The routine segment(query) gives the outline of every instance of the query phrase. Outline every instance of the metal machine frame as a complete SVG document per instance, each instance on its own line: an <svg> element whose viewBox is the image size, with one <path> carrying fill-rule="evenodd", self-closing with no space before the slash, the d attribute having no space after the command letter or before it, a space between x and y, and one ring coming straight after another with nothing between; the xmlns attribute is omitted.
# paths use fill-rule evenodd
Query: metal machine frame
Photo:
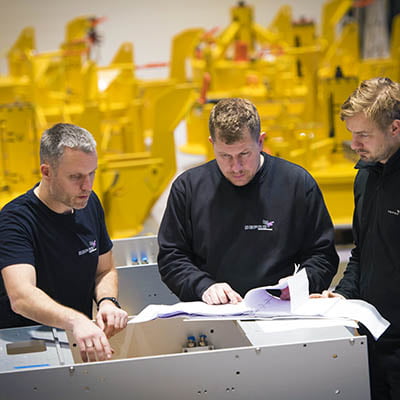
<svg viewBox="0 0 400 400"><path fill-rule="evenodd" d="M113 254L118 273L119 281L119 302L129 315L136 315L145 307L150 304L176 304L179 300L162 281L158 269L157 261L158 245L156 236L144 236L134 238L113 240Z"/></svg>
<svg viewBox="0 0 400 400"><path fill-rule="evenodd" d="M0 398L10 400L28 398L32 400L56 398L60 400L81 399L172 399L284 399L309 400L333 399L369 400L369 386L366 338L362 336L354 336L351 331L342 326L308 329L300 328L290 332L270 333L263 329L263 321L207 320L172 318L131 325L110 340L115 351L113 360L100 362L81 363L77 348L71 339L67 340L64 332L45 327L34 327L0 330L0 353L1 357L0 380ZM7 346L23 339L40 340L46 343L46 350L28 354L7 354ZM187 336L205 334L215 350L201 349L191 352L182 352Z"/></svg>
<svg viewBox="0 0 400 400"><path fill-rule="evenodd" d="M301 320L249 320L168 318L129 324L127 328L110 339L114 353L110 361L82 363L78 348L69 332L44 326L23 327L0 330L0 400L40 399L75 400L106 399L115 398L119 400L138 399L263 399L314 400L328 399L369 400L369 382L366 337L355 336L353 331L339 323L329 327L310 328ZM150 303L171 304L179 301L161 281L156 262L158 247L155 235L114 241L114 254L119 276L120 302L130 315L136 314ZM205 335L207 343L200 341L193 347L195 340ZM190 345L186 340L193 335Z"/></svg>

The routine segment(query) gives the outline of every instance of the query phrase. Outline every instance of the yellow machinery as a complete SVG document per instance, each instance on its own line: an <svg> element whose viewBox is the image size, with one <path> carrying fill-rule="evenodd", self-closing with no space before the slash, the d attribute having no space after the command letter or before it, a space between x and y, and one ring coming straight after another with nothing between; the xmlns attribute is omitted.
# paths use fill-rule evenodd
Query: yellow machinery
<svg viewBox="0 0 400 400"><path fill-rule="evenodd" d="M57 122L73 122L93 132L98 144L99 166L95 188L103 203L111 236L115 238L131 236L139 232L153 204L166 187L176 170L173 131L180 120L187 117L187 142L181 149L186 152L204 154L209 158L214 157L208 141L208 117L214 102L223 97L233 96L249 98L256 104L261 116L263 130L267 132L266 150L303 166L310 171L319 183L336 226L350 226L353 206L352 187L354 176L353 162L345 158L348 148L342 144L351 139L338 117L339 107L361 79L383 74L398 81L400 72L400 16L393 20L391 58L384 60L361 60L357 22L343 23L343 17L353 5L352 0L328 0L323 8L321 33L318 38L314 22L303 19L293 23L290 6L283 6L267 29L253 22L253 9L242 2L231 10L231 24L218 35L197 28L182 32L173 39L168 79L147 81L138 79L136 75L132 43L123 43L108 67L99 67L91 58L93 47L98 41L96 27L100 20L94 17L78 17L67 25L64 42L56 52L36 53L34 30L26 27L8 53L9 75L0 77L0 207L12 198L28 189L39 179L38 139L42 131ZM187 78L187 60L191 62L191 80ZM341 22L341 32L337 33Z"/></svg>
<svg viewBox="0 0 400 400"><path fill-rule="evenodd" d="M193 77L198 84L203 86L202 95L187 118L187 142L180 150L190 153L206 154L209 159L214 157L208 138L208 120L210 111L217 100L224 97L246 97L256 104L262 120L262 128L267 134L265 150L303 166L314 176L320 186L334 223L338 227L351 225L353 202L352 186L355 174L354 161L348 159L348 142L351 138L338 116L341 104L357 86L360 80L380 75L388 76L395 80L399 80L400 17L394 18L391 47L391 58L363 61L360 55L358 25L353 19L343 25L341 32L337 35L338 25L354 4L351 0L331 0L326 2L323 8L321 37L317 37L316 28L313 22L305 19L293 23L290 6L283 6L267 30L253 21L253 9L242 2L231 9L231 24L218 35L204 34L192 58Z"/></svg>
<svg viewBox="0 0 400 400"><path fill-rule="evenodd" d="M197 30L186 31L174 38L169 79L147 82L136 79L132 45L128 42L123 44L109 66L100 68L90 58L90 52L97 39L95 27L99 20L91 17L81 17L69 22L66 31L66 39L57 52L35 54L34 30L30 27L24 30L8 54L9 75L0 79L0 159L2 164L0 172L0 207L11 199L32 187L39 179L39 138L43 130L58 122L71 122L86 128L93 133L98 144L99 166L95 183L95 189L103 203L110 235L114 238L132 236L139 232L154 203L167 186L176 171L174 140L173 133L176 126L185 116L197 96L193 85L185 83L180 63L186 62L184 55L190 53L201 32Z"/></svg>

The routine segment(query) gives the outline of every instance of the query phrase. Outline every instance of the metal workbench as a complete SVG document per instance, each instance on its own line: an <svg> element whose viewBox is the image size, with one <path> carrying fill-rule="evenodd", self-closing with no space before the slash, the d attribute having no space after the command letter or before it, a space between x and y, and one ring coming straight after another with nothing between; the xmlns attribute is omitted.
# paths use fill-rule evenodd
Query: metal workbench
<svg viewBox="0 0 400 400"><path fill-rule="evenodd" d="M130 325L110 340L115 353L111 361L83 363L72 337L62 330L41 326L8 329L0 330L0 400L42 400L161 399L165 400L216 399L326 400L330 399L369 400L369 383L366 339L340 323L332 326L310 327L304 324L305 320L274 321L169 318ZM148 304L172 304L179 301L161 281L156 262L158 248L155 235L114 241L114 254L119 276L119 300L130 315L138 314ZM207 346L188 347L187 338L192 335L197 341L200 335L206 335Z"/></svg>
<svg viewBox="0 0 400 400"><path fill-rule="evenodd" d="M28 399L32 400L55 399L59 400L102 399L219 399L326 400L330 399L369 400L367 349L365 337L355 336L351 330L343 326L310 329L301 327L301 320L291 322L300 326L296 329L269 332L262 324L275 323L270 321L203 320L171 318L131 325L110 340L115 351L112 361L81 363L77 348L65 332L42 326L0 330L0 398L10 400ZM188 349L186 342L188 336L198 337L206 334L208 346Z"/></svg>

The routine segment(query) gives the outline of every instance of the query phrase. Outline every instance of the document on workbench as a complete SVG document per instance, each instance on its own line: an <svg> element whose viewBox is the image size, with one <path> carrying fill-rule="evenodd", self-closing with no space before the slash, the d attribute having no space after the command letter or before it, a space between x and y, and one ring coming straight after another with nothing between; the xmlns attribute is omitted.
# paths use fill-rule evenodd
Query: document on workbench
<svg viewBox="0 0 400 400"><path fill-rule="evenodd" d="M346 318L361 322L370 332L376 340L382 335L389 326L390 322L383 318L374 306L366 302L361 300L343 299L338 297L328 298L309 298L309 285L307 276L304 269L288 279L291 301L291 312L295 315L313 316L318 315L330 318Z"/></svg>
<svg viewBox="0 0 400 400"><path fill-rule="evenodd" d="M276 285L261 287L250 290L244 297L242 302L235 304L210 305L200 301L192 302L182 302L171 305L149 305L140 313L129 321L129 323L143 322L158 318L167 318L175 316L186 316L228 318L270 318L285 317L298 318L316 316L335 318L347 318L359 321L365 325L376 339L380 337L390 324L379 313L374 307L365 301L357 300L346 300L338 298L309 298L309 286L306 271L302 269L286 281ZM269 290L281 290L289 286L290 301L281 299L272 295Z"/></svg>
<svg viewBox="0 0 400 400"><path fill-rule="evenodd" d="M171 305L149 305L143 311L130 321L130 323L142 322L157 318L165 318L182 315L186 316L227 317L262 317L285 316L291 315L290 306L290 301L279 299L271 294L266 290L277 289L282 289L288 286L288 283L256 288L249 291L245 296L242 302L235 304L209 305L201 301L187 302L182 302Z"/></svg>
<svg viewBox="0 0 400 400"><path fill-rule="evenodd" d="M261 318L289 316L293 317L292 304L297 303L303 303L308 297L308 282L305 270L292 276L286 281L274 285L255 288L248 291L244 297L243 301L237 304L210 305L201 301L191 302L182 302L171 305L149 305L139 314L134 318L129 323L142 322L157 318L165 318L182 315L193 316L218 317L236 317ZM291 301L283 300L271 294L269 290L281 290L289 287L291 295ZM300 279L304 274L305 278Z"/></svg>

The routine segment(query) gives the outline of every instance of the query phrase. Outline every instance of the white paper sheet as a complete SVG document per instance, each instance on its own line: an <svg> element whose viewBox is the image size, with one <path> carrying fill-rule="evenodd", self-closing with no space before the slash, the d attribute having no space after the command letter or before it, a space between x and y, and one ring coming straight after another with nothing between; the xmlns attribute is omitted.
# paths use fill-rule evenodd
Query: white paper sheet
<svg viewBox="0 0 400 400"><path fill-rule="evenodd" d="M309 299L309 285L306 272L303 268L285 282L275 285L252 289L246 294L242 302L237 304L209 305L201 301L193 302L182 302L171 305L149 305L137 316L131 319L129 323L145 322L157 318L166 318L174 316L199 316L224 318L241 317L250 318L289 317L298 318L302 316L320 316L336 318L348 318L363 323L369 330L376 340L380 337L390 324L378 312L374 306L362 300L346 300L338 298L325 298ZM291 301L283 300L271 295L267 290L274 289L283 289L289 286Z"/></svg>

